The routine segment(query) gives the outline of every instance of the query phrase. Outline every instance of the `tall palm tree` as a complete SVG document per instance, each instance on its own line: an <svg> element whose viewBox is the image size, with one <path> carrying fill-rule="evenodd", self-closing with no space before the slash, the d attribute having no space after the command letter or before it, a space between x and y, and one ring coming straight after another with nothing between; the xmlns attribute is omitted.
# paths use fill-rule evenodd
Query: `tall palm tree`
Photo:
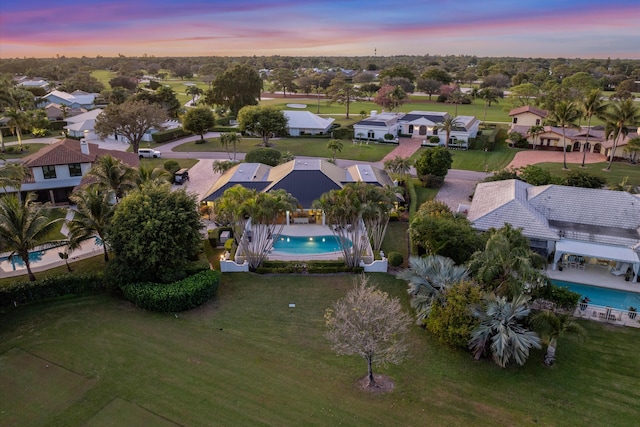
<svg viewBox="0 0 640 427"><path fill-rule="evenodd" d="M463 99L464 99L464 95L459 88L460 87L456 87L451 93L450 96L450 100L455 106L455 117L457 117L458 109L458 104L461 104Z"/></svg>
<svg viewBox="0 0 640 427"><path fill-rule="evenodd" d="M586 153L589 146L588 144L591 127L591 123L592 117L603 117L607 107L602 101L601 90L595 89L590 91L582 101L581 106L581 112L583 117L587 118L587 136L583 148L583 157L581 167L585 168Z"/></svg>
<svg viewBox="0 0 640 427"><path fill-rule="evenodd" d="M631 163L635 164L636 162L636 157L640 152L640 137L636 137L630 139L624 149L624 152L629 154Z"/></svg>
<svg viewBox="0 0 640 427"><path fill-rule="evenodd" d="M0 198L0 238L11 252L10 256L16 254L20 256L25 264L30 281L36 280L31 268L29 256L29 251L38 246L53 246L63 241L59 240L41 241L61 218L51 220L49 217L50 203L43 204L36 202L36 194L29 192L22 203L16 195L6 195Z"/></svg>
<svg viewBox="0 0 640 427"><path fill-rule="evenodd" d="M474 278L480 283L501 295L518 295L526 288L530 288L545 283L545 276L541 275L539 268L543 265L544 259L530 249L528 240L518 229L514 229L510 224L506 224L503 228L493 231L487 241L484 249L473 254L469 262L469 268Z"/></svg>
<svg viewBox="0 0 640 427"><path fill-rule="evenodd" d="M580 113L573 102L560 101L551 112L548 118L549 123L562 128L563 142L563 152L564 156L563 161L563 169L567 170L566 155L566 134L565 130L567 127L572 128L579 128L576 122L580 118Z"/></svg>
<svg viewBox="0 0 640 427"><path fill-rule="evenodd" d="M640 125L640 108L634 103L633 99L624 99L611 104L609 109L604 116L606 124L605 129L605 134L607 139L613 137L613 145L610 154L609 162L606 170L609 171L611 167L616 149L620 138L624 139L629 133L631 127Z"/></svg>
<svg viewBox="0 0 640 427"><path fill-rule="evenodd" d="M403 270L396 275L397 278L408 282L408 293L413 297L411 303L417 314L417 323L422 325L428 316L432 305L434 301L442 299L446 290L455 284L463 280L467 279L469 273L466 267L462 266L456 266L452 259L438 255L431 255L424 257L418 257L412 256L409 260L409 268Z"/></svg>
<svg viewBox="0 0 640 427"><path fill-rule="evenodd" d="M555 356L558 339L564 336L573 336L580 339L584 338L587 334L585 329L579 324L571 314L563 313L556 313L544 310L534 314L531 319L531 324L541 334L546 337L547 345L547 351L543 362L548 365L552 365L555 361Z"/></svg>
<svg viewBox="0 0 640 427"><path fill-rule="evenodd" d="M343 148L343 144L341 140L337 139L330 139L327 145L327 148L332 151L332 163L335 163L336 155L337 152L341 152Z"/></svg>
<svg viewBox="0 0 640 427"><path fill-rule="evenodd" d="M17 137L18 141L18 149L22 152L22 128L29 128L29 116L23 111L19 109L15 108L10 108L5 111L4 115L8 118L7 125L11 130Z"/></svg>
<svg viewBox="0 0 640 427"><path fill-rule="evenodd" d="M533 331L528 330L522 323L531 312L527 305L530 297L522 294L509 301L506 297L499 297L494 294L489 294L484 299L484 307L472 307L472 314L480 320L478 327L472 332L469 345L477 361L487 350L491 352L493 359L499 366L504 367L513 360L519 365L523 365L529 357L530 348L541 349L541 341L538 335Z"/></svg>
<svg viewBox="0 0 640 427"><path fill-rule="evenodd" d="M492 103L499 104L499 97L497 89L489 87L481 90L479 93L480 98L484 99L483 123L487 123L486 122L487 107L490 107Z"/></svg>
<svg viewBox="0 0 640 427"><path fill-rule="evenodd" d="M365 202L362 216L372 248L375 253L379 252L386 233L388 223L390 218L390 214L394 206L394 202L396 199L395 193L388 187L382 187L369 185L364 189L365 193L364 198Z"/></svg>
<svg viewBox="0 0 640 427"><path fill-rule="evenodd" d="M386 160L384 163L384 169L389 172L392 176L400 182L404 182L413 164L412 160L409 158L404 158L400 156L396 156L392 159Z"/></svg>
<svg viewBox="0 0 640 427"><path fill-rule="evenodd" d="M11 187L17 189L19 189L23 180L25 176L26 171L23 165L19 163L6 163L0 167L0 187L6 191L6 187Z"/></svg>
<svg viewBox="0 0 640 427"><path fill-rule="evenodd" d="M233 161L236 162L236 153L237 145L241 140L241 135L235 132L228 132L220 134L220 141L221 145L225 148L229 156L230 161L231 157L229 154L229 146L233 146Z"/></svg>
<svg viewBox="0 0 640 427"><path fill-rule="evenodd" d="M195 106L196 104L196 97L203 94L203 90L200 88L196 86L189 86L185 91L186 95L191 95L192 99L192 105Z"/></svg>
<svg viewBox="0 0 640 427"><path fill-rule="evenodd" d="M456 118L451 116L447 116L447 118L441 123L435 126L435 129L443 129L446 133L445 148L448 148L451 132L464 125Z"/></svg>
<svg viewBox="0 0 640 427"><path fill-rule="evenodd" d="M88 174L96 178L99 186L113 191L117 201L121 199L128 191L136 188L135 177L135 170L120 160L110 155L105 155L99 157L94 163Z"/></svg>
<svg viewBox="0 0 640 427"><path fill-rule="evenodd" d="M108 252L106 242L108 230L116 207L112 204L113 192L109 189L102 188L98 185L91 185L73 194L70 199L76 206L72 209L74 213L73 219L68 222L69 234L70 241L81 242L92 238L97 237L101 240L104 253L104 260L109 261Z"/></svg>
<svg viewBox="0 0 640 427"><path fill-rule="evenodd" d="M537 138L540 134L544 133L544 126L540 125L534 125L529 128L527 132L533 139L533 149L535 150L537 139Z"/></svg>

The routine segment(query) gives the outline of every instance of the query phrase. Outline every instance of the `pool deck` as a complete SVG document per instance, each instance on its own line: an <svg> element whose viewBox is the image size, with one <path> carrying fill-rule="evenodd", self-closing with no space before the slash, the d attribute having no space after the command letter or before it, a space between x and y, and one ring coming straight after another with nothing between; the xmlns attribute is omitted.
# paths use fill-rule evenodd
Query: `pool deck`
<svg viewBox="0 0 640 427"><path fill-rule="evenodd" d="M564 268L563 271L552 270L550 265L546 272L551 279L606 288L640 293L640 283L634 283L630 281L625 281L623 276L617 276L610 274L610 267L592 264L587 264L584 270L570 269Z"/></svg>

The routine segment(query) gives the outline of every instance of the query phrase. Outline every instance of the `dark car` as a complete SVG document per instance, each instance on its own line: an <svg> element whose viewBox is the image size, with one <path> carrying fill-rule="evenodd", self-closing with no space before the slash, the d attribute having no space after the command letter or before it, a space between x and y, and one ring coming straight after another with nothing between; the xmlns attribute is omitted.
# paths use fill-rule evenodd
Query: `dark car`
<svg viewBox="0 0 640 427"><path fill-rule="evenodd" d="M178 185L181 185L187 181L189 181L189 178L188 169L184 168L179 170L174 174L174 183Z"/></svg>

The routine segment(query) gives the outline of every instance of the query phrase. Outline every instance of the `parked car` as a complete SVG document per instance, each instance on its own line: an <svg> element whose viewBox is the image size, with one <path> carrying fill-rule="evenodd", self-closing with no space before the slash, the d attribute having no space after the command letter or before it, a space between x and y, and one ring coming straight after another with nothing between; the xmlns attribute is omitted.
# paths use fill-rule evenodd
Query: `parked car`
<svg viewBox="0 0 640 427"><path fill-rule="evenodd" d="M157 158L161 157L161 152L151 149L142 148L138 150L139 159L140 158Z"/></svg>
<svg viewBox="0 0 640 427"><path fill-rule="evenodd" d="M175 172L174 177L174 183L177 185L181 185L187 181L189 181L189 178L188 169L184 168Z"/></svg>

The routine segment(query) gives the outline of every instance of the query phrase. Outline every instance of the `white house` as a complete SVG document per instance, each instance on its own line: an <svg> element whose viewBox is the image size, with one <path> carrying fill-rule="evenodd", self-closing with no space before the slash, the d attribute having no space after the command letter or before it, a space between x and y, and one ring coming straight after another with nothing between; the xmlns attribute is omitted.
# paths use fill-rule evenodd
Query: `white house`
<svg viewBox="0 0 640 427"><path fill-rule="evenodd" d="M615 261L616 266L627 264L635 271L634 282L640 272L640 196L625 192L554 185L534 186L518 180L506 180L478 184L467 216L474 228L484 231L494 228L500 228L507 223L522 230L523 235L529 238L531 247L545 254L554 253L554 267L566 255L587 257L588 263L597 264L604 260Z"/></svg>
<svg viewBox="0 0 640 427"><path fill-rule="evenodd" d="M75 91L70 94L66 92L54 90L42 97L43 102L61 104L71 108L79 108L92 109L94 106L94 102L97 94L93 93L89 93L82 91Z"/></svg>
<svg viewBox="0 0 640 427"><path fill-rule="evenodd" d="M399 113L395 113L385 112L378 114L376 110L372 111L370 116L358 122L353 125L355 138L361 140L382 140L387 133L397 137L400 126L399 118L405 114Z"/></svg>
<svg viewBox="0 0 640 427"><path fill-rule="evenodd" d="M64 139L40 150L24 158L22 163L27 169L27 174L20 189L22 193L30 191L36 192L39 202L66 203L74 187L80 184L83 177L90 169L93 163L100 156L108 154L120 159L131 166L135 167L139 166L139 157L134 153L101 149L98 145L71 139ZM7 189L7 192L13 192L13 189Z"/></svg>
<svg viewBox="0 0 640 427"><path fill-rule="evenodd" d="M354 125L354 132L357 139L377 140L384 137L387 133L395 136L399 134L408 135L412 138L421 138L427 145L430 137L439 136L439 145L444 145L443 135L447 135L438 128L450 115L445 112L413 111L406 113L386 113L376 114L372 110L372 115ZM466 144L470 138L476 138L480 123L474 116L459 116L455 119L460 125L450 133L451 144L460 143Z"/></svg>
<svg viewBox="0 0 640 427"><path fill-rule="evenodd" d="M66 118L67 124L64 128L68 133L69 136L91 140L101 139L95 132L94 128L96 119L103 110L101 109L95 109L76 116ZM167 120L161 125L161 130L166 130L175 129L182 126L178 120ZM152 128L145 133L142 139L145 142L152 142L153 140L152 135L160 130ZM107 139L123 141L128 142L126 138L120 135L109 135Z"/></svg>
<svg viewBox="0 0 640 427"><path fill-rule="evenodd" d="M289 134L292 136L313 135L324 135L330 132L331 127L335 119L333 118L324 118L308 111L298 111L284 110L283 112L288 121Z"/></svg>

